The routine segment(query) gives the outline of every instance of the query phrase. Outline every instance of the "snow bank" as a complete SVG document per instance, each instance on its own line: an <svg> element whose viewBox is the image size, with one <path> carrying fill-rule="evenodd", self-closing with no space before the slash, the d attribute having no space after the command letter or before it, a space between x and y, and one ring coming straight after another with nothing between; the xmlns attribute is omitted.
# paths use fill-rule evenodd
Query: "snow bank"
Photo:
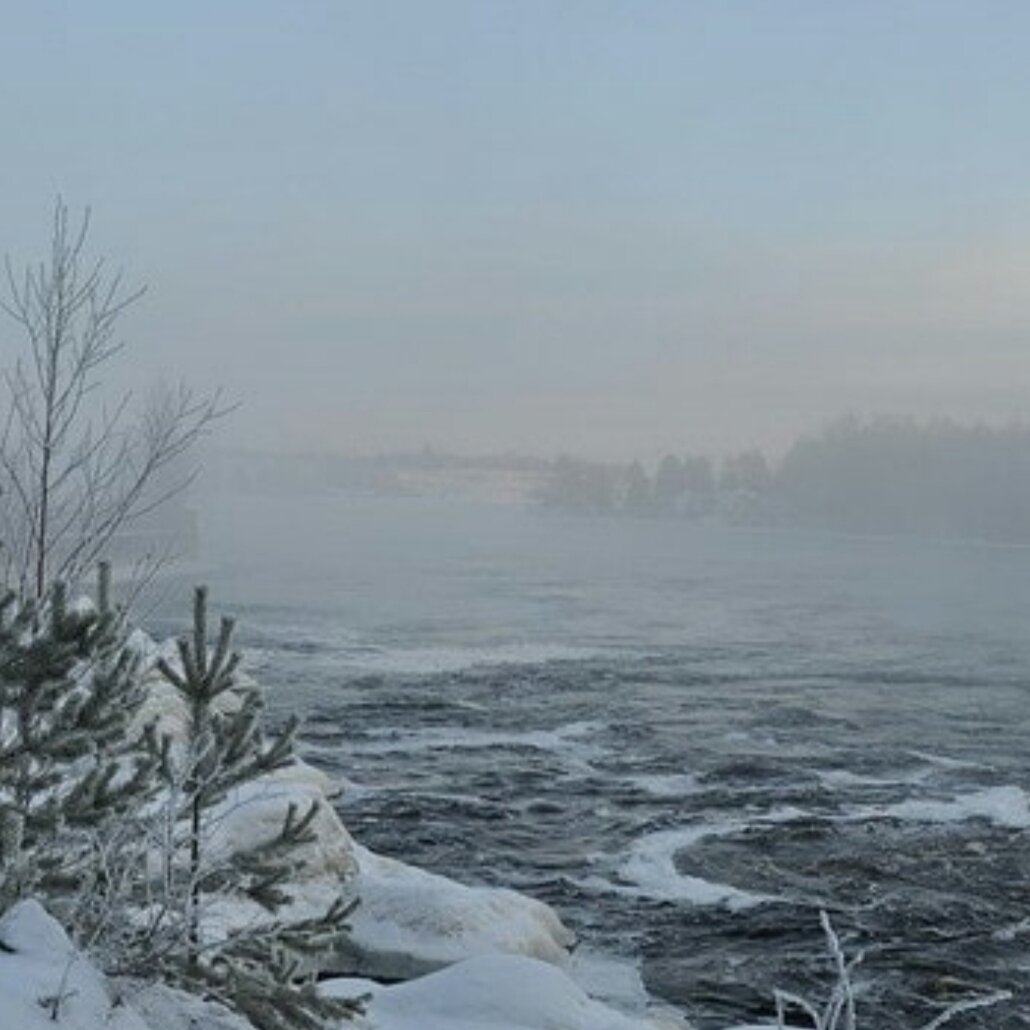
<svg viewBox="0 0 1030 1030"><path fill-rule="evenodd" d="M62 928L37 901L30 899L13 906L0 921L0 1025L11 1030L196 1030L254 1030L249 1022L216 1005L159 984L137 991L130 985L112 984L72 944ZM59 995L58 1018L52 1019L52 1001Z"/></svg>
<svg viewBox="0 0 1030 1030"><path fill-rule="evenodd" d="M148 1030L255 1030L251 1023L220 1005L157 982L146 986L131 994L131 1005L145 1018ZM99 1023L96 1030L103 1030ZM49 1030L55 1030L52 1023Z"/></svg>
<svg viewBox="0 0 1030 1030"><path fill-rule="evenodd" d="M70 1030L150 1030L138 1013L118 1000L99 971L75 949L58 923L34 900L26 900L12 907L0 920L0 987L2 1026L19 1030L52 1030L55 1026ZM60 1023L53 1022L49 1002L60 994Z"/></svg>
<svg viewBox="0 0 1030 1030"><path fill-rule="evenodd" d="M567 974L550 964L529 958L509 955L487 955L466 960L421 978L387 988L365 980L331 980L321 986L329 996L348 997L367 992L373 996L367 1008L369 1030L686 1030L686 1021L664 1017L629 1017L591 999Z"/></svg>

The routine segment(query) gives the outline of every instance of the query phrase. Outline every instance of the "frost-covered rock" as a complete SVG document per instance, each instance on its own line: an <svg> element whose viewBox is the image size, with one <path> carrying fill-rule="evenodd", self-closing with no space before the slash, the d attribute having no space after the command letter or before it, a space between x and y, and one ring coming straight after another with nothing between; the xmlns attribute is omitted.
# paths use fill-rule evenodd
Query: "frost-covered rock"
<svg viewBox="0 0 1030 1030"><path fill-rule="evenodd" d="M383 986L367 980L344 979L327 981L321 988L330 996L349 997L366 992L372 996L367 1009L368 1030L685 1030L687 1023L678 1019L626 1016L590 998L566 973L551 964L518 955L486 955L459 962L441 971L395 986Z"/></svg>
<svg viewBox="0 0 1030 1030"><path fill-rule="evenodd" d="M291 804L295 807L298 816L303 816L314 802L319 807L311 827L314 833L314 841L297 847L293 856L298 862L295 881L303 882L322 877L331 877L335 881L352 876L357 870L353 841L325 793L321 774L304 763L298 762L240 785L232 790L210 813L211 832L207 844L209 860L216 862L255 849L278 834Z"/></svg>
<svg viewBox="0 0 1030 1030"><path fill-rule="evenodd" d="M382 979L406 979L476 955L500 953L527 956L560 965L566 963L574 937L549 906L519 893L501 888L469 887L372 852L355 843L358 872L352 887L361 904L351 918L350 942L356 971Z"/></svg>

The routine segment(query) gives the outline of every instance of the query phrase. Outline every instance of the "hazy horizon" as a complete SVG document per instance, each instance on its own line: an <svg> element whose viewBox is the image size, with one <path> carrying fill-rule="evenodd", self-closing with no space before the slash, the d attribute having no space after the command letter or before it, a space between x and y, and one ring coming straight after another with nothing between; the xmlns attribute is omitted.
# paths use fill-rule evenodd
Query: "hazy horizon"
<svg viewBox="0 0 1030 1030"><path fill-rule="evenodd" d="M1030 74L1024 52L1030 9L1016 2L829 5L819 2L709 4L672 2L345 2L136 5L123 0L78 6L42 3L9 11L0 48L0 108L6 128L0 249L19 263L42 254L54 195L94 210L93 247L151 290L124 321L127 384L180 376L200 388L221 383L242 406L219 431L220 444L271 450L521 452L646 460L685 447L718 454L757 445L773 454L840 415L896 413L1004 423L1030 414L1030 186L1030 138L1019 130ZM7 356L21 342L9 324L0 334Z"/></svg>

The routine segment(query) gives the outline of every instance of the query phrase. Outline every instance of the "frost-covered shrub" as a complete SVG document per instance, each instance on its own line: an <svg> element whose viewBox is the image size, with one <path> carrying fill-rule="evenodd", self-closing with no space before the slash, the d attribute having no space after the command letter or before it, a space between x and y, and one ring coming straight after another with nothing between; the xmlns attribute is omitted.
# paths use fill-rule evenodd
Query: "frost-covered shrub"
<svg viewBox="0 0 1030 1030"><path fill-rule="evenodd" d="M206 588L195 591L192 634L179 639L177 662L162 658L157 669L175 688L188 710L184 739L161 747L160 774L164 783L164 833L158 858L164 897L148 914L155 933L152 943L169 942L159 957L168 977L183 986L199 988L246 1015L261 1030L314 1030L327 1020L350 1018L361 1010L355 1000L322 998L315 992L313 977L299 975L314 968L311 957L335 948L347 931L345 920L355 905L337 894L322 913L284 924L276 916L294 901L290 885L300 869L302 849L315 841L314 826L321 802L313 799L304 810L289 802L275 830L255 837L223 832L239 808L252 805L257 822L263 798L241 789L293 763L294 719L273 737L266 737L262 724L262 702L259 690L236 682L240 655L232 649L233 621L223 617L213 647L208 642Z"/></svg>
<svg viewBox="0 0 1030 1030"><path fill-rule="evenodd" d="M826 938L827 948L835 968L836 979L828 998L821 1008L797 994L778 990L774 992L778 1030L789 1030L785 1022L787 1011L793 1009L801 1010L811 1022L813 1030L858 1030L852 972L862 961L863 953L859 952L851 961L846 959L839 939L826 912L820 911L820 921ZM959 1001L950 1005L919 1030L938 1030L957 1015L975 1009L990 1006L1010 998L1010 992L999 991Z"/></svg>
<svg viewBox="0 0 1030 1030"><path fill-rule="evenodd" d="M193 636L179 641L178 658L159 661L160 675L173 687L186 711L178 737L161 731L159 719L148 717L145 704L155 674L128 633L124 617L110 603L109 571L102 567L96 602L69 604L63 585L55 585L41 603L0 598L0 912L17 899L36 894L108 973L165 980L217 999L246 1016L258 1030L315 1030L360 1011L356 1001L318 997L311 978L316 956L338 944L353 906L333 891L321 911L282 912L293 902L292 882L315 835L320 801L302 804L268 798L263 782L293 762L293 723L271 738L264 735L259 690L236 677L239 656L232 648L232 621L224 618L213 648L208 643L205 590L195 593Z"/></svg>
<svg viewBox="0 0 1030 1030"><path fill-rule="evenodd" d="M0 600L0 901L5 905L29 893L39 893L77 932L87 929L76 921L90 921L80 903L86 897L93 904L110 893L102 852L114 828L145 805L159 788L155 756L130 738L128 728L144 697L139 654L129 643L123 616L110 602L110 572L101 564L96 601L69 605L63 584L55 584L41 601L18 600L12 592Z"/></svg>

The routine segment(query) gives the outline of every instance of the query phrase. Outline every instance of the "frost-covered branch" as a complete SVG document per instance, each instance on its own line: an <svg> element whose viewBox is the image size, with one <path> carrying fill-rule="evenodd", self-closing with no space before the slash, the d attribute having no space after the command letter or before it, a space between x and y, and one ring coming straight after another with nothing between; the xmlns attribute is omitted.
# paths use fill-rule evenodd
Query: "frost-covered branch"
<svg viewBox="0 0 1030 1030"><path fill-rule="evenodd" d="M10 258L6 262L6 296L0 307L21 331L29 351L0 378L8 405L0 443L0 523L3 529L7 578L23 597L42 598L50 584L58 579L73 584L108 551L116 535L187 488L196 471L180 467L180 460L229 409L219 391L201 395L184 386L154 390L140 406L126 393L105 406L97 401L104 371L125 346L117 337L120 318L145 292L124 286L121 273L108 271L103 260L86 256L91 217L88 208L76 227L66 206L60 199L55 203L48 259L17 272Z"/></svg>
<svg viewBox="0 0 1030 1030"><path fill-rule="evenodd" d="M819 1007L803 997L791 992L779 990L774 991L777 1030L787 1030L786 1013L791 1007L800 1010L810 1020L814 1030L858 1030L852 973L864 957L861 951L852 960L846 959L839 939L825 911L820 911L820 920L826 940L827 949L834 964L836 978L828 999L820 1011ZM957 1015L973 1010L987 1007L1012 999L1011 991L995 991L984 995L961 1000L950 1005L918 1030L939 1030Z"/></svg>

